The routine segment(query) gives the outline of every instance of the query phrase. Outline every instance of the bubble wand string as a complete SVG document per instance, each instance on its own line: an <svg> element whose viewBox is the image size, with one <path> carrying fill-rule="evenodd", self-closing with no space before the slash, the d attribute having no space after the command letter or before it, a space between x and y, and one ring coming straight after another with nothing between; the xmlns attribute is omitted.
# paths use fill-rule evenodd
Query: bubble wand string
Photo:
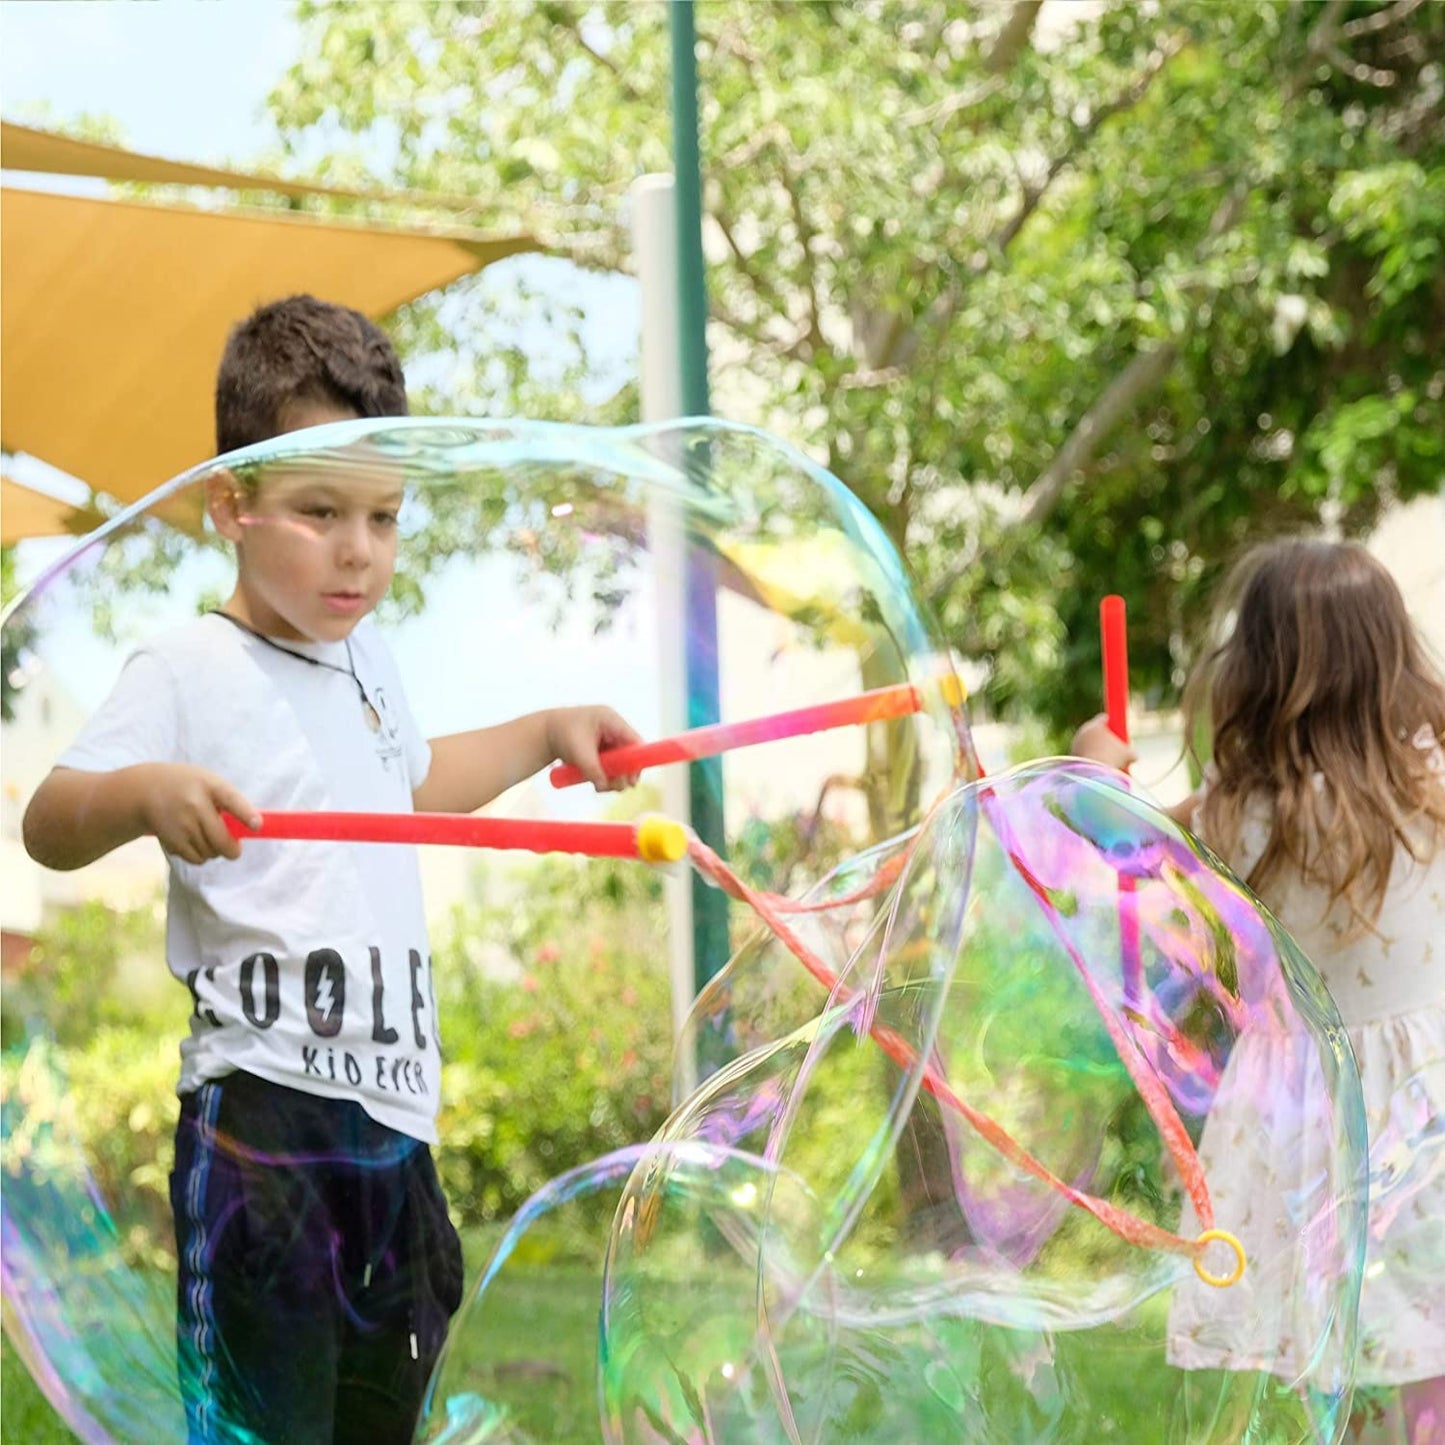
<svg viewBox="0 0 1445 1445"><path fill-rule="evenodd" d="M1156 1111L1161 1101L1155 1091L1144 1091L1145 1102L1189 1188L1205 1231L1191 1239L1149 1222L1116 1205L1069 1185L1021 1146L1009 1132L985 1114L972 1108L953 1090L939 1068L930 1062L924 1065L920 1086L965 1119L999 1154L1099 1220L1106 1228L1128 1243L1188 1256L1205 1282L1220 1285L1235 1283L1244 1270L1243 1249L1230 1233L1213 1227L1213 1212L1199 1159L1176 1117L1169 1128ZM832 994L839 978L792 930L780 909L774 907L772 896L749 887L706 845L692 836L687 854L695 867L733 897L747 904L818 982ZM918 1051L893 1027L872 1022L868 1032L892 1060L905 1070L917 1065ZM1217 1241L1230 1245L1236 1256L1235 1268L1227 1275L1216 1275L1203 1269L1202 1257L1206 1246ZM1165 1111L1172 1115L1172 1107L1163 1099Z"/></svg>
<svg viewBox="0 0 1445 1445"><path fill-rule="evenodd" d="M1100 600L1100 619L1103 682L1106 716L1110 730L1124 743L1129 743L1128 705L1129 694L1126 603L1120 595L1112 594ZM1134 878L1121 872L1118 879L1121 968L1124 1002L1127 1007L1137 1009L1142 981L1142 967L1138 907Z"/></svg>

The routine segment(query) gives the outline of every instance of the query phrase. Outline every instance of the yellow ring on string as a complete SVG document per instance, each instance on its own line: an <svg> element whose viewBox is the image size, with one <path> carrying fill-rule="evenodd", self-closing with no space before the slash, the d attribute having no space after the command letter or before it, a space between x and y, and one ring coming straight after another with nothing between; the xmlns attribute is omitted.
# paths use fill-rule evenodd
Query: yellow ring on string
<svg viewBox="0 0 1445 1445"><path fill-rule="evenodd" d="M1207 1284L1219 1288L1229 1287L1238 1282L1246 1268L1247 1257L1243 1246L1238 1238L1228 1231L1212 1227L1200 1234L1195 1242L1199 1247L1214 1242L1221 1242L1229 1246L1234 1253L1236 1262L1234 1268L1226 1275L1214 1275L1203 1265L1202 1250L1194 1257L1193 1266L1200 1279Z"/></svg>

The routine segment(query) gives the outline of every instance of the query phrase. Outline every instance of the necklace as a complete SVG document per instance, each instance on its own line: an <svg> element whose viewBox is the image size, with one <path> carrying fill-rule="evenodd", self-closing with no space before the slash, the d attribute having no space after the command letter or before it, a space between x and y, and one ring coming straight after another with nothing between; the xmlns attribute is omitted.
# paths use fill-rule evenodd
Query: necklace
<svg viewBox="0 0 1445 1445"><path fill-rule="evenodd" d="M232 615L218 609L212 609L210 614L222 618L264 645L293 659L349 677L356 684L361 700L364 718L370 731L379 732L382 725L380 713L370 698L356 671L349 638L343 640L348 665L344 668L286 647Z"/></svg>

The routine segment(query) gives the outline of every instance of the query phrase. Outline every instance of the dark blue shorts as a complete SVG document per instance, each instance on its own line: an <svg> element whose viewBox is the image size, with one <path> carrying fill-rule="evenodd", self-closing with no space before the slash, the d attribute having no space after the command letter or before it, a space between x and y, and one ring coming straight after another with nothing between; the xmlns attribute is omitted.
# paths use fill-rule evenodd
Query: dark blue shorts
<svg viewBox="0 0 1445 1445"><path fill-rule="evenodd" d="M357 1103L323 1099L236 1073L183 1098L170 1191L179 1259L178 1322L179 1371L191 1445L322 1445L326 1442L411 1445L425 1387L462 1294L462 1258L427 1146L374 1122Z"/></svg>

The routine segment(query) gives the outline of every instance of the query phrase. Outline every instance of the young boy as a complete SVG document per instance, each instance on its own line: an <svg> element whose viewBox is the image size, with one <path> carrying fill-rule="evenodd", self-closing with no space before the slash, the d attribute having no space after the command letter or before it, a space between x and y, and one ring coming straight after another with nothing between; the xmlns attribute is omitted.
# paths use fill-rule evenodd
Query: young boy
<svg viewBox="0 0 1445 1445"><path fill-rule="evenodd" d="M43 866L75 869L140 835L156 836L170 862L167 961L195 1000L189 1037L183 1041L172 1201L179 1260L178 1333L182 1390L192 1442L411 1442L425 1384L462 1293L462 1257L431 1160L440 1078L439 1039L416 853L402 846L235 841L221 813L256 826L258 808L471 812L557 758L578 765L598 789L616 786L600 770L598 750L637 740L632 728L606 707L565 708L427 742L418 733L389 653L367 618L392 582L401 480L292 467L248 481L221 473L208 486L208 515L237 551L237 582L224 608L145 645L128 661L114 690L31 800L23 828L28 851ZM299 295L261 308L230 335L215 387L219 452L314 424L407 412L402 370L386 337L360 314Z"/></svg>

